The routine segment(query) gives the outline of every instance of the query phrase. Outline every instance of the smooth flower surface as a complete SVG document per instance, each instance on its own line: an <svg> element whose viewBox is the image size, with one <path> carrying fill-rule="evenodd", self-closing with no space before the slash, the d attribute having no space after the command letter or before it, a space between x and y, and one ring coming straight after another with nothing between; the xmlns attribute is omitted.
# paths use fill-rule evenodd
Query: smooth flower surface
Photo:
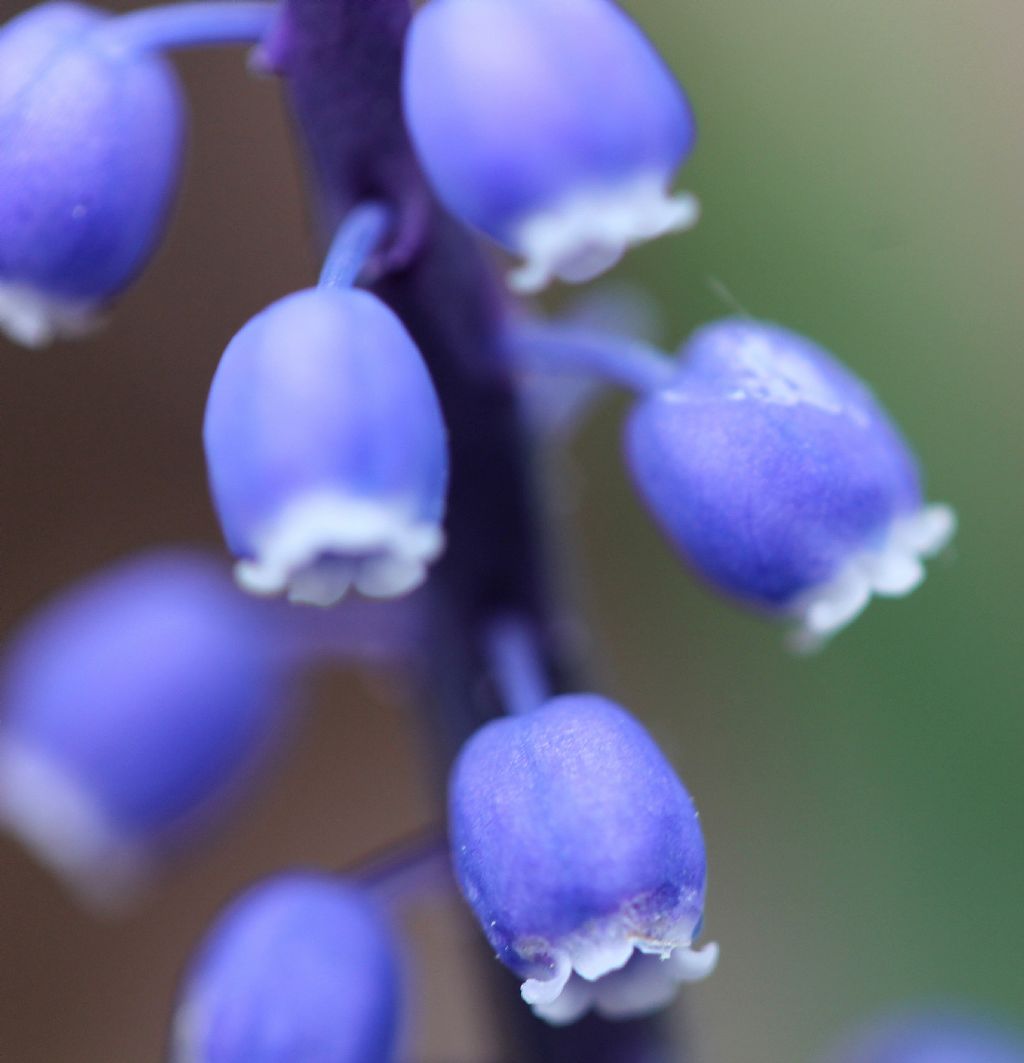
<svg viewBox="0 0 1024 1063"><path fill-rule="evenodd" d="M590 694L558 697L535 711L486 724L465 746L454 768L449 791L451 846L459 885L499 958L525 979L521 993L538 1014L554 1022L572 1021L596 1001L606 1013L635 1014L666 1002L663 978L645 988L627 977L604 984L597 981L624 967L636 952L652 954L673 983L705 976L713 968L718 952L713 944L698 952L690 949L702 917L705 885L705 849L694 803L649 735L631 716L607 700Z"/></svg>
<svg viewBox="0 0 1024 1063"><path fill-rule="evenodd" d="M182 552L164 552L140 556L88 580L42 610L8 648L4 667L0 727L0 819L77 887L100 898L131 886L159 848L183 829L195 825L241 784L282 729L284 708L276 666L269 659L263 624L218 566L203 557Z"/></svg>
<svg viewBox="0 0 1024 1063"><path fill-rule="evenodd" d="M159 56L123 49L103 32L112 20L103 12L79 4L53 3L31 9L0 28L0 256L0 328L17 341L33 347L86 331L95 315L132 280L150 256L162 232L179 177L183 144L183 105L175 74Z"/></svg>
<svg viewBox="0 0 1024 1063"><path fill-rule="evenodd" d="M212 493L228 543L240 561L235 571L242 587L259 594L287 592L294 601L332 605L352 586L373 598L406 594L425 580L428 565L440 555L447 472L446 436L437 396L420 354L397 318L374 296L358 290L320 288L300 292L279 301L249 322L228 345L213 382L206 411L205 442Z"/></svg>
<svg viewBox="0 0 1024 1063"><path fill-rule="evenodd" d="M404 75L405 110L411 134L429 179L449 210L526 260L510 279L517 290L536 291L555 278L576 282L588 280L612 266L630 245L694 224L698 211L693 197L669 194L675 171L694 146L695 124L682 90L639 28L608 0L432 0L417 13L410 35Z"/></svg>
<svg viewBox="0 0 1024 1063"><path fill-rule="evenodd" d="M874 594L900 597L918 585L925 574L921 562L947 545L955 522L949 507L924 504L917 465L907 445L866 387L821 349L800 336L773 325L735 319L701 328L684 348L676 381L645 398L634 411L627 432L628 458L635 483L662 528L699 573L721 589L766 608L796 616L807 644L824 639L854 618Z"/></svg>
<svg viewBox="0 0 1024 1063"><path fill-rule="evenodd" d="M354 886L315 873L295 873L268 880L244 893L219 917L186 977L174 1029L173 1062L187 1063L386 1063L393 1058L399 994L397 958L389 929L370 898Z"/></svg>

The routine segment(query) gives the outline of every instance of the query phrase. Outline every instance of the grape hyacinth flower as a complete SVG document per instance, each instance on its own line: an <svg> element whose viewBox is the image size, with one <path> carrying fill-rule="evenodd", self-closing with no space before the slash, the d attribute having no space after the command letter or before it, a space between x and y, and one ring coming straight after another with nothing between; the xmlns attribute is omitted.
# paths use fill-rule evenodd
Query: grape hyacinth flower
<svg viewBox="0 0 1024 1063"><path fill-rule="evenodd" d="M1024 1063L1024 1040L989 1021L965 1014L942 1011L931 1011L899 1016L875 1025L847 1040L837 1052L829 1057L829 1063Z"/></svg>
<svg viewBox="0 0 1024 1063"><path fill-rule="evenodd" d="M571 1022L591 1007L618 1016L642 1013L665 1004L679 982L705 977L717 961L717 946L691 947L702 923L705 885L705 851L697 813L689 795L647 732L621 708L596 695L563 695L529 711L485 725L464 747L454 767L449 794L451 843L458 883L500 960L523 978L522 995L538 1015L555 1023Z"/></svg>
<svg viewBox="0 0 1024 1063"><path fill-rule="evenodd" d="M588 280L612 266L630 245L694 225L699 210L693 196L668 194L675 172L694 146L695 122L682 90L640 29L609 0L431 0L416 14L410 35L404 73L405 112L417 153L435 190L450 211L525 260L510 278L517 291L537 291L555 278L573 282Z"/></svg>
<svg viewBox="0 0 1024 1063"><path fill-rule="evenodd" d="M88 332L110 302L130 284L149 260L163 233L180 180L185 137L184 104L177 77L159 52L167 48L246 41L268 24L273 6L263 2L181 4L117 17L92 6L59 0L29 9L0 28L0 280L0 329L16 342L34 347Z"/></svg>
<svg viewBox="0 0 1024 1063"><path fill-rule="evenodd" d="M444 546L442 528L447 472L445 429L435 390L421 355L399 320L376 296L349 287L364 258L351 247L366 240L366 216L361 214L342 229L319 286L285 297L252 319L230 343L217 370L208 399L204 432L211 488L227 541L239 561L235 571L241 587L258 594L288 593L290 600L320 605L333 605L354 585L363 595L396 597L417 588Z"/></svg>
<svg viewBox="0 0 1024 1063"><path fill-rule="evenodd" d="M42 610L11 645L4 660L0 725L0 819L79 889L99 900L130 890L160 851L187 829L200 824L240 787L281 736L287 704L260 609L236 591L220 566L202 555L166 550L136 557L87 580Z"/></svg>
<svg viewBox="0 0 1024 1063"><path fill-rule="evenodd" d="M175 74L157 54L125 46L106 13L79 4L55 3L32 9L0 30L0 261L0 325L15 341L38 347L58 336L86 332L93 318L134 278L150 255L161 234L179 178L183 145L183 105Z"/></svg>
<svg viewBox="0 0 1024 1063"><path fill-rule="evenodd" d="M701 328L684 347L674 379L647 394L631 416L627 436L629 464L638 489L669 538L702 575L722 590L765 608L794 616L801 623L803 641L813 646L851 621L874 595L903 596L924 579L923 561L947 545L956 522L949 506L924 504L917 463L904 440L866 386L819 347L782 327L745 320L727 320Z"/></svg>
<svg viewBox="0 0 1024 1063"><path fill-rule="evenodd" d="M399 987L398 960L391 932L372 897L357 885L314 872L298 872L276 876L248 890L219 917L186 976L174 1026L173 1063L288 1063L299 1060L321 1063L388 1063L392 1060L398 1023Z"/></svg>
<svg viewBox="0 0 1024 1063"><path fill-rule="evenodd" d="M508 340L513 356L525 371L577 375L610 381L635 392L639 398L626 427L626 453L634 484L667 536L696 571L717 588L769 612L794 619L799 626L793 642L797 648L814 649L860 614L873 595L903 596L919 585L924 575L923 560L943 550L956 529L951 507L925 504L917 464L910 449L868 388L822 349L797 334L772 324L737 318L699 328L674 361L644 343L565 325L529 323L513 327Z"/></svg>

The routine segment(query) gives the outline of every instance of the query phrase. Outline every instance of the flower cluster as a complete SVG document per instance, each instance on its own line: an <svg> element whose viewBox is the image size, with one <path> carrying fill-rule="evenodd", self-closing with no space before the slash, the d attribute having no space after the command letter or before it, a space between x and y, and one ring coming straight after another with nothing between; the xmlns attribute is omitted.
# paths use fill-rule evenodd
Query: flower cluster
<svg viewBox="0 0 1024 1063"><path fill-rule="evenodd" d="M403 0L205 0L114 16L73 2L43 3L0 27L0 324L12 339L35 346L83 331L124 291L156 249L181 172L185 114L166 50L231 42L258 45L255 62L282 78L306 145L328 248L318 283L259 310L226 347L208 394L204 432L210 487L240 592L210 557L177 551L148 554L99 575L46 607L7 649L0 734L0 816L78 888L109 901L218 815L285 736L293 711L292 674L324 645L348 654L368 641L358 597L384 599L383 637L462 743L449 773L448 828L455 879L495 954L521 981L522 999L566 1036L588 1010L611 1020L653 1012L716 966L718 946L698 943L705 915L706 849L694 801L648 731L626 710L577 686L544 570L543 531L527 467L535 448L522 407L526 377L620 384L634 394L623 450L636 489L674 547L713 588L795 625L801 646L818 646L861 611L872 595L906 595L954 531L951 509L926 503L916 459L867 386L813 342L773 324L740 318L707 324L673 357L612 332L506 312L477 234L522 260L508 277L517 292L598 277L635 244L696 223L697 200L671 189L696 140L688 98L641 30L610 0L428 0L413 13ZM253 888L225 912L186 975L172 1041L180 1063L310 1060L379 1063L395 1058L400 957L373 879L294 871ZM300 605L336 606L322 625L305 620ZM566 1039L558 1058L582 1058Z"/></svg>

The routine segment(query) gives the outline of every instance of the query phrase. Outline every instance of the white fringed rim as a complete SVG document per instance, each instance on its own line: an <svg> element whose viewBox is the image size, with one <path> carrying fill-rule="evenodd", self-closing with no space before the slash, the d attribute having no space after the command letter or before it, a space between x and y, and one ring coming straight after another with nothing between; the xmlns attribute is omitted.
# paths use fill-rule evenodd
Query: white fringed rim
<svg viewBox="0 0 1024 1063"><path fill-rule="evenodd" d="M795 649L806 652L815 650L860 614L874 595L886 597L902 597L914 590L924 579L925 571L923 561L937 554L948 545L956 530L956 514L948 505L935 504L924 507L915 513L896 518L879 544L858 553L844 564L837 574L826 583L800 596L791 611L800 623L791 640Z"/></svg>
<svg viewBox="0 0 1024 1063"><path fill-rule="evenodd" d="M401 501L359 499L334 492L315 492L292 501L255 539L256 557L240 561L235 568L236 579L241 588L256 595L273 595L286 592L291 601L327 607L340 601L351 587L371 598L394 598L408 593L424 583L429 565L440 556L444 546L443 531L438 525L416 519Z"/></svg>
<svg viewBox="0 0 1024 1063"><path fill-rule="evenodd" d="M695 950L692 946L692 924L686 921L662 930L657 938L643 935L633 926L629 905L623 912L593 923L555 944L538 941L522 942L516 949L521 955L550 957L550 967L523 982L520 994L538 1016L556 1025L574 1021L594 1005L612 1009L622 1015L641 1014L664 1005L675 992L667 990L685 981L697 981L711 974L718 961L718 946L712 943ZM635 967L646 956L656 960L658 977L625 977L624 972Z"/></svg>
<svg viewBox="0 0 1024 1063"><path fill-rule="evenodd" d="M699 218L699 203L691 194L669 195L665 175L644 173L624 183L610 187L580 190L554 206L530 216L518 227L513 245L525 262L509 274L510 288L521 293L533 293L541 290L556 278L571 283L581 283L592 279L615 265L629 247L674 231L680 231L693 227Z"/></svg>
<svg viewBox="0 0 1024 1063"><path fill-rule="evenodd" d="M533 1006L535 1013L552 1025L566 1025L576 1021L591 1010L609 1019L620 1020L640 1017L658 1011L672 1002L682 984L703 980L712 973L718 963L719 949L717 943L709 943L698 949L690 947L676 949L669 955L644 954L638 949L624 966L595 981L588 981L576 974L572 976L558 998L550 1004Z"/></svg>
<svg viewBox="0 0 1024 1063"><path fill-rule="evenodd" d="M186 998L179 1006L172 1019L170 1063L202 1063L202 1037L205 1032L204 1021L206 1017L205 1010L197 1000Z"/></svg>
<svg viewBox="0 0 1024 1063"><path fill-rule="evenodd" d="M89 794L48 758L22 744L6 740L0 743L0 823L91 907L105 911L123 906L144 889L151 875L150 863L142 849L118 833Z"/></svg>
<svg viewBox="0 0 1024 1063"><path fill-rule="evenodd" d="M0 331L17 344L34 349L44 348L58 339L75 339L88 336L102 326L102 318L93 302L55 298L25 285L0 283Z"/></svg>

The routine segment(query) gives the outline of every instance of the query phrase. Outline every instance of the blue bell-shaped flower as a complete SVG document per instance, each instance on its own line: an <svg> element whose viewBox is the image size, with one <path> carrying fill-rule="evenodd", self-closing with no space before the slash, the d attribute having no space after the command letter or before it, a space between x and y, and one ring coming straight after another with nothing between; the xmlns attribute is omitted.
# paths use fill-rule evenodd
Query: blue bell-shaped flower
<svg viewBox="0 0 1024 1063"><path fill-rule="evenodd" d="M636 1014L665 1004L677 982L704 977L715 965L718 947L691 948L702 922L705 890L705 849L696 809L681 782L644 728L615 704L593 694L557 697L536 710L488 723L467 743L455 764L449 790L451 844L456 875L463 893L500 960L523 978L522 995L540 1016L557 1023L570 1022L592 1006L611 1016Z"/></svg>
<svg viewBox="0 0 1024 1063"><path fill-rule="evenodd" d="M110 28L118 21L95 8L60 1L33 8L0 28L0 330L26 345L40 346L59 336L84 332L104 306L127 286L149 258L161 234L179 178L183 147L183 104L175 74L157 53L128 47Z"/></svg>
<svg viewBox="0 0 1024 1063"><path fill-rule="evenodd" d="M173 1063L386 1063L392 1060L398 1023L399 991L398 962L389 927L371 898L355 885L306 871L279 876L253 887L230 905L211 930L186 976L174 1027Z"/></svg>
<svg viewBox="0 0 1024 1063"><path fill-rule="evenodd" d="M239 788L281 735L289 702L283 697L281 669L271 652L263 608L240 594L219 566L204 556L167 551L134 558L85 581L42 610L8 648L3 667L0 726L0 819L77 887L100 900L133 886L158 851L202 822Z"/></svg>
<svg viewBox="0 0 1024 1063"><path fill-rule="evenodd" d="M676 170L693 148L695 123L683 91L639 28L608 0L431 0L416 14L409 38L404 73L405 112L413 142L430 181L449 210L525 260L510 279L518 290L535 291L555 278L576 282L590 279L612 266L630 245L694 224L698 212L694 198L668 194Z"/></svg>
<svg viewBox="0 0 1024 1063"><path fill-rule="evenodd" d="M214 378L206 411L205 442L212 494L230 549L240 560L235 571L242 587L263 595L286 591L292 600L327 605L338 601L351 586L373 597L395 597L416 588L425 578L428 565L440 555L447 474L446 434L438 399L420 353L396 316L375 296L360 290L321 287L296 293L277 302L251 320L230 342Z"/></svg>
<svg viewBox="0 0 1024 1063"><path fill-rule="evenodd" d="M904 440L867 388L819 347L786 329L753 321L728 320L700 329L684 348L676 379L644 396L632 415L627 434L627 455L636 486L667 535L698 572L722 590L771 610L794 616L802 627L802 640L810 646L835 632L859 613L873 594L900 596L918 586L924 575L922 561L947 544L956 523L948 506L924 504L917 463Z"/></svg>
<svg viewBox="0 0 1024 1063"><path fill-rule="evenodd" d="M1024 1063L1024 1039L986 1019L961 1013L935 1010L905 1014L877 1023L849 1038L829 1059L829 1063Z"/></svg>

